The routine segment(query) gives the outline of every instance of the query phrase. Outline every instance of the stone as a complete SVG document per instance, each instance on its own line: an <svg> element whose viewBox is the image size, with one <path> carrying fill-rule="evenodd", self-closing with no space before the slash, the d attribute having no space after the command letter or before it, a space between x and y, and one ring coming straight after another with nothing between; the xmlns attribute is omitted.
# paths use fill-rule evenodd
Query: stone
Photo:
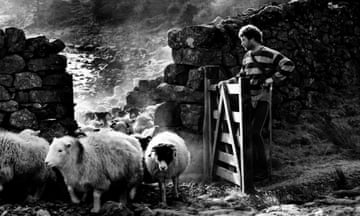
<svg viewBox="0 0 360 216"><path fill-rule="evenodd" d="M41 132L41 136L48 140L50 143L54 137L60 137L64 136L68 134L68 129L60 122L55 119L48 119L40 121L39 125L39 129Z"/></svg>
<svg viewBox="0 0 360 216"><path fill-rule="evenodd" d="M34 103L57 103L55 102L62 103L72 103L73 99L73 95L71 89L64 89L60 90L33 90L29 92L29 102Z"/></svg>
<svg viewBox="0 0 360 216"><path fill-rule="evenodd" d="M213 50L201 48L196 49L186 48L181 48L179 49L173 49L172 51L172 55L173 59L176 64L183 64L195 66L214 65L221 65L222 63L222 52L219 50Z"/></svg>
<svg viewBox="0 0 360 216"><path fill-rule="evenodd" d="M4 74L0 74L0 85L7 87L11 87L13 84L13 76L11 75Z"/></svg>
<svg viewBox="0 0 360 216"><path fill-rule="evenodd" d="M9 121L10 125L16 128L21 129L29 128L36 129L38 126L37 118L36 118L35 114L31 113L28 109L24 109L14 112L10 115L10 119Z"/></svg>
<svg viewBox="0 0 360 216"><path fill-rule="evenodd" d="M5 118L5 114L0 112L0 125L2 125L2 123L3 123Z"/></svg>
<svg viewBox="0 0 360 216"><path fill-rule="evenodd" d="M155 90L153 98L156 100L165 101L174 101L184 103L195 103L202 104L204 99L204 93L199 91L193 91L188 88L184 86L176 85L172 85L165 83L161 83Z"/></svg>
<svg viewBox="0 0 360 216"><path fill-rule="evenodd" d="M159 216L190 216L190 214L186 213L187 212L177 210L169 209L161 209L157 208L159 209L153 209L154 215Z"/></svg>
<svg viewBox="0 0 360 216"><path fill-rule="evenodd" d="M112 201L106 201L108 202L104 203L99 213L100 215L107 216L113 216L117 215L128 216L134 216L134 213L124 205L120 203Z"/></svg>
<svg viewBox="0 0 360 216"><path fill-rule="evenodd" d="M224 66L229 67L233 67L237 65L237 58L231 54L229 53L224 53L222 57L223 60L222 61Z"/></svg>
<svg viewBox="0 0 360 216"><path fill-rule="evenodd" d="M187 82L186 85L188 87L192 90L195 91L203 91L204 89L204 74L203 70L195 69L193 69L189 71L189 77Z"/></svg>
<svg viewBox="0 0 360 216"><path fill-rule="evenodd" d="M5 56L7 49L6 51L5 42L5 34L3 30L1 28L0 30L0 59L4 57Z"/></svg>
<svg viewBox="0 0 360 216"><path fill-rule="evenodd" d="M72 75L67 73L62 73L60 74L52 74L48 75L43 78L42 83L45 86L72 86Z"/></svg>
<svg viewBox="0 0 360 216"><path fill-rule="evenodd" d="M26 59L36 58L40 58L48 56L50 52L50 44L48 39L44 36L37 36L39 37L29 38L26 41L26 47L23 53L23 57Z"/></svg>
<svg viewBox="0 0 360 216"><path fill-rule="evenodd" d="M6 88L2 86L0 86L0 101L4 101L12 99L11 98L10 94Z"/></svg>
<svg viewBox="0 0 360 216"><path fill-rule="evenodd" d="M225 41L223 35L219 29L214 26L210 25L197 25L195 26L188 26L182 29L173 29L168 32L168 44L171 48L176 49L188 47L189 48L208 48L221 47Z"/></svg>
<svg viewBox="0 0 360 216"><path fill-rule="evenodd" d="M58 53L64 50L66 46L64 42L62 40L58 39L55 40L50 42L50 52L53 53Z"/></svg>
<svg viewBox="0 0 360 216"><path fill-rule="evenodd" d="M26 44L26 40L24 31L17 28L12 27L10 28L5 29L6 38L5 38L7 50L8 53L21 53L24 51Z"/></svg>
<svg viewBox="0 0 360 216"><path fill-rule="evenodd" d="M164 73L164 82L171 84L180 85L186 85L187 79L188 81L189 70L193 68L192 66L179 64L170 64L165 68Z"/></svg>
<svg viewBox="0 0 360 216"><path fill-rule="evenodd" d="M29 70L33 72L45 71L48 72L64 72L67 65L67 60L65 56L61 55L49 55L48 57L42 58L30 59L27 65Z"/></svg>
<svg viewBox="0 0 360 216"><path fill-rule="evenodd" d="M160 79L146 80L139 80L138 85L138 89L143 92L148 91L154 89L162 82L163 82L163 80L160 76Z"/></svg>
<svg viewBox="0 0 360 216"><path fill-rule="evenodd" d="M18 101L20 103L29 103L30 101L30 99L29 92L25 91L19 91L16 93L15 100Z"/></svg>
<svg viewBox="0 0 360 216"><path fill-rule="evenodd" d="M141 91L132 91L127 93L126 100L127 105L135 107L146 107L144 106L155 104L155 103L152 98L152 94L151 92Z"/></svg>
<svg viewBox="0 0 360 216"><path fill-rule="evenodd" d="M180 113L182 125L188 129L189 129L196 132L201 132L203 119L204 106L199 105L185 104L181 104L180 107Z"/></svg>
<svg viewBox="0 0 360 216"><path fill-rule="evenodd" d="M166 102L164 103L163 103L159 106L157 108L154 115L154 125L157 125L161 127L174 127L181 126L180 109L178 103L174 102Z"/></svg>
<svg viewBox="0 0 360 216"><path fill-rule="evenodd" d="M215 65L207 65L199 68L199 72L200 72L205 75L205 73L207 78L212 80L216 82L220 80L228 79L228 78L232 77L232 75L228 75L222 67Z"/></svg>
<svg viewBox="0 0 360 216"><path fill-rule="evenodd" d="M16 89L20 90L24 90L42 87L42 80L37 74L29 72L24 72L22 73L17 73L15 77L14 86Z"/></svg>
<svg viewBox="0 0 360 216"><path fill-rule="evenodd" d="M24 59L20 56L15 54L16 55L13 55L7 56L0 60L0 74L11 74L15 73L20 72L25 68L25 63Z"/></svg>
<svg viewBox="0 0 360 216"><path fill-rule="evenodd" d="M9 100L11 101L4 102L0 102L0 111L10 112L14 112L18 110L19 106L18 102L17 102L13 100Z"/></svg>
<svg viewBox="0 0 360 216"><path fill-rule="evenodd" d="M42 209L40 209L36 212L36 216L51 216L51 213L50 215L49 211Z"/></svg>

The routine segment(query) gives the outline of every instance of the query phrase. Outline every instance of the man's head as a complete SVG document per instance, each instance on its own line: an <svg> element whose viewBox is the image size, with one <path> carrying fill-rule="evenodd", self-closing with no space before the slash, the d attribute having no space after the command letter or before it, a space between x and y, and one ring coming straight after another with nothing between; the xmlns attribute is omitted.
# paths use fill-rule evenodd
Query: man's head
<svg viewBox="0 0 360 216"><path fill-rule="evenodd" d="M255 26L250 24L245 26L244 26L239 30L239 34L238 35L241 40L241 43L245 50L250 50L254 48L256 44L261 44L262 42L262 33L259 28L258 28Z"/></svg>

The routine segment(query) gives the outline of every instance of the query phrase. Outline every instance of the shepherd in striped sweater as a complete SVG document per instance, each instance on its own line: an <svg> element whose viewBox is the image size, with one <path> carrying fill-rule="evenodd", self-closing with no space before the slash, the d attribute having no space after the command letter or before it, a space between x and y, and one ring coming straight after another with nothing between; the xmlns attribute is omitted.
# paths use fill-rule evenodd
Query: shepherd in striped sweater
<svg viewBox="0 0 360 216"><path fill-rule="evenodd" d="M293 62L278 51L267 47L263 45L262 33L255 25L246 25L241 28L238 35L241 41L243 48L247 51L243 58L241 71L236 76L228 80L222 81L219 84L236 82L239 77L246 77L250 79L250 83L251 105L245 107L250 114L249 139L250 145L252 145L254 166L246 166L253 171L255 180L268 177L267 166L264 143L261 133L268 115L269 107L269 87L272 83L276 84L284 80L291 74L295 67Z"/></svg>

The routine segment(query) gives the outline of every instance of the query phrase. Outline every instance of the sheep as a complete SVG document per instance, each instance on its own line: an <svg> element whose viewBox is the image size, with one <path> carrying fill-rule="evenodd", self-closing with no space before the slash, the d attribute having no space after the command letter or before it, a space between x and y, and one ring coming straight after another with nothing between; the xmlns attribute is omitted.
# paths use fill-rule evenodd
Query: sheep
<svg viewBox="0 0 360 216"><path fill-rule="evenodd" d="M91 212L98 213L101 208L100 201L102 193L108 190L111 184L121 183L123 188L120 192L120 202L125 205L129 196L132 200L135 196L137 185L142 181L143 170L142 161L142 152L131 143L134 138L126 138L124 134L109 130L104 130L94 133L90 133L87 137L75 138L70 136L66 136L59 138L54 138L46 157L45 162L48 166L57 168L62 174L72 202L79 203L80 201L75 194L73 190L77 190L85 192L89 189L93 189L93 207ZM136 145L141 146L138 143Z"/></svg>
<svg viewBox="0 0 360 216"><path fill-rule="evenodd" d="M40 132L38 129L37 131L30 129L25 129L21 131L20 134L24 134L36 136L39 136Z"/></svg>
<svg viewBox="0 0 360 216"><path fill-rule="evenodd" d="M145 165L148 171L152 177L158 179L162 202L163 205L166 205L166 194L165 179L172 179L174 187L173 190L175 197L178 198L179 196L178 188L179 184L179 177L186 169L190 162L190 153L187 148L184 140L179 136L175 133L167 131L156 134L149 144L145 151Z"/></svg>
<svg viewBox="0 0 360 216"><path fill-rule="evenodd" d="M37 132L30 129L27 129L19 133L16 133L8 131L0 131L0 191L6 192L4 189L13 194L13 190L23 189L24 186L25 188L22 195L26 195L26 201L36 201L40 199L43 194L47 181L55 178L55 174L52 170L45 166L43 162L48 151L49 147L49 143L44 139L37 136Z"/></svg>
<svg viewBox="0 0 360 216"><path fill-rule="evenodd" d="M145 129L150 128L154 126L154 121L152 117L148 114L147 113L143 113L136 117L136 118L134 123L132 127L134 133L142 133Z"/></svg>

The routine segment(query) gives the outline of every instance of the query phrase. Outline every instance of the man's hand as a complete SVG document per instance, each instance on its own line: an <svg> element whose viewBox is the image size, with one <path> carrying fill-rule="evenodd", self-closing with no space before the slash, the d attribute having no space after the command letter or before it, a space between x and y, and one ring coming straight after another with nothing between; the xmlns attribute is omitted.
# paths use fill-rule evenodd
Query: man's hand
<svg viewBox="0 0 360 216"><path fill-rule="evenodd" d="M273 82L273 78L269 77L271 78L268 78L266 79L264 84L262 85L265 87L269 87Z"/></svg>

